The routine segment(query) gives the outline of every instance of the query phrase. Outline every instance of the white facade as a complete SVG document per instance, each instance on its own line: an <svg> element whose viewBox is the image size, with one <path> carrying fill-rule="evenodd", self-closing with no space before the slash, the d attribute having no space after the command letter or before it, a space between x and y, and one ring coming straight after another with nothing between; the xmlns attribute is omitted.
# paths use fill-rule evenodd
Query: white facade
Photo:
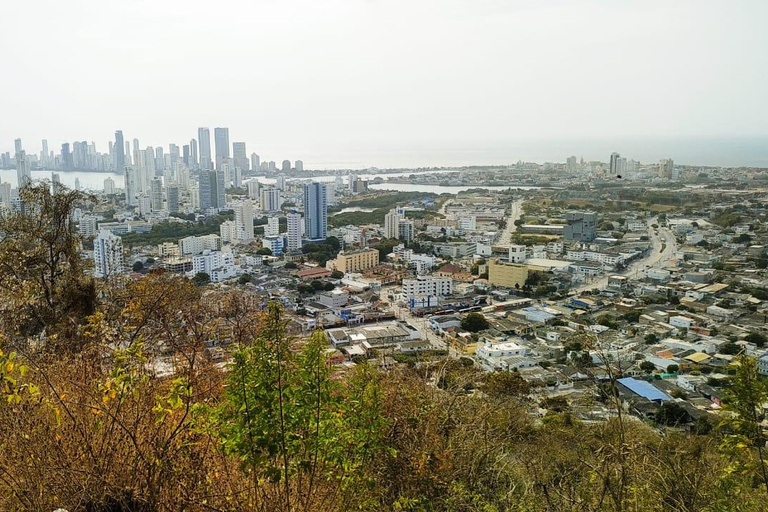
<svg viewBox="0 0 768 512"><path fill-rule="evenodd" d="M287 215L287 248L289 252L300 249L302 245L302 219L300 214L296 212L292 212Z"/></svg>
<svg viewBox="0 0 768 512"><path fill-rule="evenodd" d="M231 243L236 242L237 238L237 229L235 221L228 221L223 222L220 226L220 235L222 243Z"/></svg>
<svg viewBox="0 0 768 512"><path fill-rule="evenodd" d="M526 259L526 245L511 245L509 248L509 261L513 263L524 263Z"/></svg>
<svg viewBox="0 0 768 512"><path fill-rule="evenodd" d="M273 255L277 256L282 255L284 247L284 238L280 236L275 236L273 237L264 237L262 240L262 247L270 249Z"/></svg>
<svg viewBox="0 0 768 512"><path fill-rule="evenodd" d="M249 200L236 203L233 208L235 213L236 238L243 243L248 243L254 239L254 210L252 202Z"/></svg>
<svg viewBox="0 0 768 512"><path fill-rule="evenodd" d="M468 217L463 217L459 219L459 229L473 231L477 229L476 224L476 216L470 216Z"/></svg>
<svg viewBox="0 0 768 512"><path fill-rule="evenodd" d="M105 229L100 231L94 241L94 272L97 277L108 277L123 272L123 254L122 238Z"/></svg>
<svg viewBox="0 0 768 512"><path fill-rule="evenodd" d="M215 234L211 234L198 237L192 236L179 240L179 251L181 255L194 255L199 254L206 250L217 251L221 249L221 237Z"/></svg>
<svg viewBox="0 0 768 512"><path fill-rule="evenodd" d="M266 188L261 190L260 195L260 206L262 211L279 211L282 203L280 191L276 188Z"/></svg>
<svg viewBox="0 0 768 512"><path fill-rule="evenodd" d="M264 235L269 237L278 236L279 234L279 217L274 216L272 217L268 217L267 224L264 229Z"/></svg>
<svg viewBox="0 0 768 512"><path fill-rule="evenodd" d="M436 296L445 296L453 294L453 280L450 278L446 278L427 276L421 276L414 279L403 279L402 284L402 295L405 300L417 297Z"/></svg>
<svg viewBox="0 0 768 512"><path fill-rule="evenodd" d="M84 215L86 216L81 217L78 228L81 236L89 238L96 235L97 231L97 217L89 215Z"/></svg>
<svg viewBox="0 0 768 512"><path fill-rule="evenodd" d="M192 262L193 266L192 275L203 272L209 275L212 282L218 282L235 276L236 274L233 255L231 253L218 251L210 251L206 250L201 254L197 255L192 258Z"/></svg>
<svg viewBox="0 0 768 512"><path fill-rule="evenodd" d="M623 261L625 259L620 254L604 253L596 251L582 250L567 250L566 259L573 261L592 261L605 264L614 265Z"/></svg>
<svg viewBox="0 0 768 512"><path fill-rule="evenodd" d="M397 239L399 236L399 226L400 216L394 209L385 215L384 230L384 237L391 239Z"/></svg>

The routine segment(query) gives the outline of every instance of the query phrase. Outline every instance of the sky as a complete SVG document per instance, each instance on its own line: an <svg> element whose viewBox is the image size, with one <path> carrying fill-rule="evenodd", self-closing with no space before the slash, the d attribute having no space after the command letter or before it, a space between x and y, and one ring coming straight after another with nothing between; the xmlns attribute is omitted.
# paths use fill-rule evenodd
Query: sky
<svg viewBox="0 0 768 512"><path fill-rule="evenodd" d="M48 138L52 150L64 141L90 140L103 152L116 129L146 145L183 144L196 135L198 126L229 126L231 141L247 141L248 148L296 158L303 154L341 154L460 147L496 147L527 140L572 139L768 137L768 3L764 0L731 2L699 0L582 1L450 0L161 0L28 0L6 2L0 28L0 151L13 151L13 139L20 136L31 153L39 151L40 139Z"/></svg>

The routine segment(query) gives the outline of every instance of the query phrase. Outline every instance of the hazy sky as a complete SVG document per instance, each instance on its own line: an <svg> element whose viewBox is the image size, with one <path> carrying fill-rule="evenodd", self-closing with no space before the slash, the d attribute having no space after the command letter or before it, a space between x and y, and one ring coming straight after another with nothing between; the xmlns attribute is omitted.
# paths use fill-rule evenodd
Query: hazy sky
<svg viewBox="0 0 768 512"><path fill-rule="evenodd" d="M63 140L94 140L102 152L116 128L145 145L185 144L200 126L229 126L232 141L245 140L250 148L417 147L421 144L466 144L549 137L582 138L646 136L768 136L768 1L654 1L344 0L13 0L4 2L1 28L0 149L11 150L14 137L22 137L31 151L39 151L39 140L47 136L53 150Z"/></svg>

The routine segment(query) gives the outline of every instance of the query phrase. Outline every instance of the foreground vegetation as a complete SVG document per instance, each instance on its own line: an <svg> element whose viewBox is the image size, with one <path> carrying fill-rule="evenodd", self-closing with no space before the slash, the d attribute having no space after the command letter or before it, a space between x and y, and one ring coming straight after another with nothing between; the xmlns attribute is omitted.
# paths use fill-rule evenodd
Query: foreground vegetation
<svg viewBox="0 0 768 512"><path fill-rule="evenodd" d="M325 365L326 338L320 330L304 337L290 332L284 310L274 303L261 310L261 300L245 292L202 289L183 278L155 272L138 281L94 282L71 245L79 242L69 226L68 208L89 199L74 192L54 196L32 189L25 198L40 205L35 216L0 219L0 263L20 265L13 274L0 273L0 302L3 306L0 346L0 510L138 511L346 511L350 510L435 511L763 511L768 504L761 448L765 441L758 423L762 418L755 404L765 397L765 389L747 358L733 381L729 420L706 436L669 429L662 432L618 412L610 421L589 424L578 421L563 401L534 402L529 385L514 373L485 375L463 361L446 360L379 373L374 362L344 371ZM615 404L612 387L593 399ZM72 290L79 290L87 302L66 300ZM541 419L537 412L541 405L549 410Z"/></svg>

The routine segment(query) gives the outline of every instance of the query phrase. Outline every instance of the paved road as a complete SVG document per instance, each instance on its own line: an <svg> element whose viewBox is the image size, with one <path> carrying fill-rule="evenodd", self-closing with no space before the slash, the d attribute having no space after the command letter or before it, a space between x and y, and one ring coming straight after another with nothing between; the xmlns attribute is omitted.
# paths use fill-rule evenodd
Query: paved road
<svg viewBox="0 0 768 512"><path fill-rule="evenodd" d="M522 206L524 202L522 198L514 201L511 205L508 213L506 225L498 240L498 244L503 245L510 243L512 235L517 229L515 222L521 218L523 210Z"/></svg>
<svg viewBox="0 0 768 512"><path fill-rule="evenodd" d="M662 227L658 228L658 233L650 226L657 223L657 219L655 218L649 221L648 235L652 242L652 247L649 254L644 258L635 261L629 264L628 268L621 272L612 275L622 275L626 276L631 280L641 279L645 274L645 269L649 267L657 268L663 266L669 259L673 257L677 250L677 244L675 236L668 228ZM606 287L609 279L607 275L582 284L571 290L577 293L593 289L602 289Z"/></svg>
<svg viewBox="0 0 768 512"><path fill-rule="evenodd" d="M396 305L393 305L395 315L398 319L406 321L418 329L431 344L437 349L443 350L448 348L446 342L431 329L427 318L414 316L407 307L400 307Z"/></svg>

